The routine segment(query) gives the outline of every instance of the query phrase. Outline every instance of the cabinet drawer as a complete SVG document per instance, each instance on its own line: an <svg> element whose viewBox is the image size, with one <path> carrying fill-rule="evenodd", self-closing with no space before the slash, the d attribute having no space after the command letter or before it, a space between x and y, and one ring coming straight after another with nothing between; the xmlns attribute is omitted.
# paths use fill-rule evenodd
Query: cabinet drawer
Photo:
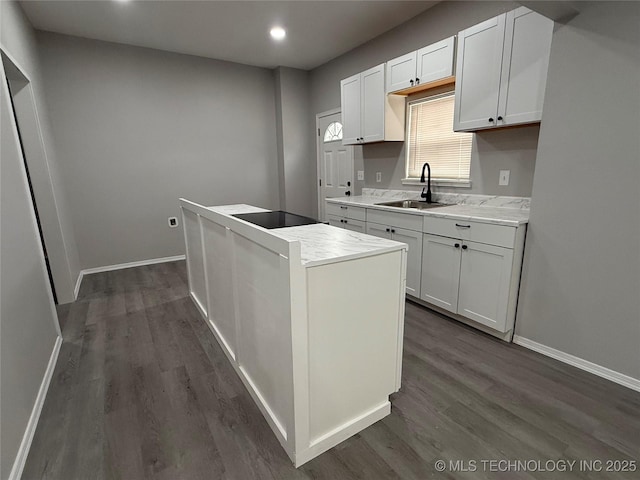
<svg viewBox="0 0 640 480"><path fill-rule="evenodd" d="M423 226L422 215L416 215L403 213L399 213L374 209L367 209L367 222L371 222L379 224L397 227L420 232Z"/></svg>
<svg viewBox="0 0 640 480"><path fill-rule="evenodd" d="M347 218L358 220L365 221L366 216L364 207L360 207L348 205L339 204L327 202L326 205L326 211L327 215L341 216Z"/></svg>
<svg viewBox="0 0 640 480"><path fill-rule="evenodd" d="M514 248L515 241L516 227L505 226L462 220L456 220L444 218L424 216L423 232L426 233L482 243L500 246L508 248Z"/></svg>

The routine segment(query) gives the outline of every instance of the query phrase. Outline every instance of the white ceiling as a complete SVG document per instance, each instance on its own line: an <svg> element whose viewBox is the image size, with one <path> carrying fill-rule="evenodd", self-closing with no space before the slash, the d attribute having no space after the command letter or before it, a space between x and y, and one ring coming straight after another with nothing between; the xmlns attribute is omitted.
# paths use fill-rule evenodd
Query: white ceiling
<svg viewBox="0 0 640 480"><path fill-rule="evenodd" d="M307 0L287 1L193 1L189 0L120 2L111 0L97 1L50 1L21 1L21 6L36 29L101 40L207 57L270 68L285 66L308 70L316 67L358 46L413 17L437 3L436 1L328 1ZM287 31L287 38L280 43L270 40L269 31L273 25L283 26Z"/></svg>

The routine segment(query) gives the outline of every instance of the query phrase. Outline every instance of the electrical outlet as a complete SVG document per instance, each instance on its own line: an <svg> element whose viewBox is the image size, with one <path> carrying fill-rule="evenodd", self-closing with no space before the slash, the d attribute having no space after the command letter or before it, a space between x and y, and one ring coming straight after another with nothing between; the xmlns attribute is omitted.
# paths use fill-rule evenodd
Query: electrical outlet
<svg viewBox="0 0 640 480"><path fill-rule="evenodd" d="M364 179L364 171L360 170L358 171L357 172L357 180L359 181L363 181Z"/></svg>
<svg viewBox="0 0 640 480"><path fill-rule="evenodd" d="M170 228L174 228L178 227L178 221L177 217L169 217L168 220L168 224Z"/></svg>
<svg viewBox="0 0 640 480"><path fill-rule="evenodd" d="M509 185L510 174L510 170L501 170L499 176L499 184L500 186L504 186Z"/></svg>
<svg viewBox="0 0 640 480"><path fill-rule="evenodd" d="M380 183L382 180L382 176L381 172L376 172L376 182Z"/></svg>

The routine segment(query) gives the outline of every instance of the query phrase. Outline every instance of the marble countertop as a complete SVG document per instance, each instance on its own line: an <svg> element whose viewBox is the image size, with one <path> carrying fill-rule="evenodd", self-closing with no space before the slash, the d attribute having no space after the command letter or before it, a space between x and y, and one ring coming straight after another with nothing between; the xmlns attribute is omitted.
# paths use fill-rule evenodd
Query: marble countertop
<svg viewBox="0 0 640 480"><path fill-rule="evenodd" d="M369 256L408 248L406 244L359 233L324 224L323 223L273 229L266 229L257 225L253 226L289 241L299 241L301 245L301 262L303 266L308 267ZM231 215L241 213L265 212L270 210L243 204L207 207L211 210L226 215Z"/></svg>
<svg viewBox="0 0 640 480"><path fill-rule="evenodd" d="M509 226L515 226L527 224L529 220L529 210L520 208L510 208L493 206L473 205L459 204L461 205L451 205L425 210L411 209L378 205L376 204L394 201L394 198L378 196L372 196L361 195L361 196L329 198L326 201L347 205L351 205L409 214L419 215L423 215L461 220L465 220Z"/></svg>

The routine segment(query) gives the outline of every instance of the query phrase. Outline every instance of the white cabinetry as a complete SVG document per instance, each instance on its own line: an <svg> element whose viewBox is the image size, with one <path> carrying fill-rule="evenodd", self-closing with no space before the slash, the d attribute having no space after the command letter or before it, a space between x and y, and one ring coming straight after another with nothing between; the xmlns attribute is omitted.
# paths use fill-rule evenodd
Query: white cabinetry
<svg viewBox="0 0 640 480"><path fill-rule="evenodd" d="M423 254L421 288L421 299L452 313L457 313L460 266L460 240L428 234L423 235Z"/></svg>
<svg viewBox="0 0 640 480"><path fill-rule="evenodd" d="M342 205L327 202L326 207L327 219L330 225L335 226L349 230L364 233L366 229L365 222L366 215L365 208L356 206Z"/></svg>
<svg viewBox="0 0 640 480"><path fill-rule="evenodd" d="M385 92L385 64L381 64L366 71L355 75L341 81L341 97L343 128L343 144L359 144L384 141L404 141L404 97L398 96L387 96Z"/></svg>
<svg viewBox="0 0 640 480"><path fill-rule="evenodd" d="M389 61L386 63L387 75L386 92L391 93L445 78L453 75L455 35L446 39Z"/></svg>
<svg viewBox="0 0 640 480"><path fill-rule="evenodd" d="M366 221L366 233L377 237L390 239L404 243L408 245L407 262L406 293L419 299L420 293L420 280L422 260L422 233L401 228L395 226L378 224Z"/></svg>
<svg viewBox="0 0 640 480"><path fill-rule="evenodd" d="M375 209L366 209L366 233L383 238L387 238L404 243L408 245L407 264L406 293L415 297L420 298L420 288L422 261L422 232L423 220L421 215L399 213Z"/></svg>
<svg viewBox="0 0 640 480"><path fill-rule="evenodd" d="M454 131L469 131L535 122L541 120L553 26L553 21L524 7L512 11L493 18L458 33L454 125Z"/></svg>
<svg viewBox="0 0 640 480"><path fill-rule="evenodd" d="M514 321L524 243L525 227L511 227L473 222L458 222L449 219L425 217L421 288L421 299L446 311L473 321L503 333L512 331ZM441 236L449 233L456 236Z"/></svg>
<svg viewBox="0 0 640 480"><path fill-rule="evenodd" d="M500 247L471 242L465 242L461 247L460 281L457 310L459 314L499 331L505 331L507 319L511 271L514 250Z"/></svg>

